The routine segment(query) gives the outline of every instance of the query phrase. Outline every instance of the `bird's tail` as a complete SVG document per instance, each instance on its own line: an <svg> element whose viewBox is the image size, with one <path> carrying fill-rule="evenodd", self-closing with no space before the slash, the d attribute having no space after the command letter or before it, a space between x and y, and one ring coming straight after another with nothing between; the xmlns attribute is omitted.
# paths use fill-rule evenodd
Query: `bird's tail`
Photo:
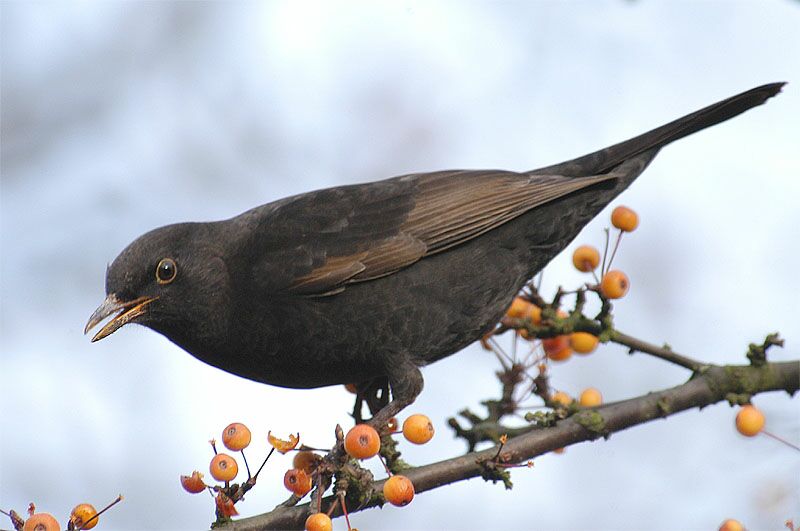
<svg viewBox="0 0 800 531"><path fill-rule="evenodd" d="M546 175L582 176L603 174L608 172L625 161L651 150L656 151L667 144L701 130L727 120L763 103L780 92L785 83L779 82L760 86L723 100L638 136L603 149L565 162L531 171L531 175L539 174Z"/></svg>

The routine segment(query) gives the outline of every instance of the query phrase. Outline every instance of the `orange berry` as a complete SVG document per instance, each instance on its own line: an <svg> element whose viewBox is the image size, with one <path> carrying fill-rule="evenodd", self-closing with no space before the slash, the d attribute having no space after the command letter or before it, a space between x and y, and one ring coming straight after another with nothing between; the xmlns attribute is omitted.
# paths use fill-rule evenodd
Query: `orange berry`
<svg viewBox="0 0 800 531"><path fill-rule="evenodd" d="M734 519L727 519L719 526L719 531L744 531L744 526L738 521Z"/></svg>
<svg viewBox="0 0 800 531"><path fill-rule="evenodd" d="M564 361L570 358L572 353L568 335L562 335L551 338L543 339L542 344L545 353L549 359L556 361Z"/></svg>
<svg viewBox="0 0 800 531"><path fill-rule="evenodd" d="M516 297L512 302L505 315L510 318L523 318L531 305L531 303L525 300L520 297Z"/></svg>
<svg viewBox="0 0 800 531"><path fill-rule="evenodd" d="M408 417L403 424L403 434L406 439L411 442L418 445L425 444L433 438L435 430L429 417L422 414L415 414Z"/></svg>
<svg viewBox="0 0 800 531"><path fill-rule="evenodd" d="M212 459L210 465L210 473L217 481L230 481L235 478L238 473L238 465L234 458L226 454L218 453Z"/></svg>
<svg viewBox="0 0 800 531"><path fill-rule="evenodd" d="M569 340L570 347L577 353L582 354L589 354L595 350L599 343L598 337L586 332L575 332L570 335Z"/></svg>
<svg viewBox="0 0 800 531"><path fill-rule="evenodd" d="M599 390L595 388L586 388L581 394L579 400L580 405L584 407L593 407L598 406L602 404L602 396Z"/></svg>
<svg viewBox="0 0 800 531"><path fill-rule="evenodd" d="M750 437L757 435L763 428L765 424L765 417L762 412L752 405L749 404L742 407L737 414L735 422L738 431L743 435Z"/></svg>
<svg viewBox="0 0 800 531"><path fill-rule="evenodd" d="M308 493L312 488L312 477L303 470L295 468L287 471L284 476L284 486L290 491L299 497L301 497Z"/></svg>
<svg viewBox="0 0 800 531"><path fill-rule="evenodd" d="M399 423L398 419L395 417L391 417L387 423L387 427L390 433L394 433L398 431Z"/></svg>
<svg viewBox="0 0 800 531"><path fill-rule="evenodd" d="M624 232L633 232L637 227L639 222L637 213L630 208L623 206L617 206L612 212L611 217L612 225Z"/></svg>
<svg viewBox="0 0 800 531"><path fill-rule="evenodd" d="M251 441L251 432L243 423L231 423L223 430L222 437L223 443L225 447L232 451L241 451L249 445Z"/></svg>
<svg viewBox="0 0 800 531"><path fill-rule="evenodd" d="M97 525L99 518L96 517L98 511L90 504L86 503L82 503L73 508L70 515L70 521L76 529L87 530L91 529Z"/></svg>
<svg viewBox="0 0 800 531"><path fill-rule="evenodd" d="M525 319L530 320L533 324L537 324L537 325L541 323L541 316L542 312L541 308L535 305L531 304L527 312L524 316Z"/></svg>
<svg viewBox="0 0 800 531"><path fill-rule="evenodd" d="M181 475L180 478L181 484L186 491L190 493L198 493L203 491L206 487L205 483L203 481L203 474L199 473L198 471L194 471L191 476Z"/></svg>
<svg viewBox="0 0 800 531"><path fill-rule="evenodd" d="M23 531L60 531L60 526L58 522L51 514L39 512L31 515L25 522L23 526Z"/></svg>
<svg viewBox="0 0 800 531"><path fill-rule="evenodd" d="M535 325L539 325L541 323L541 319L542 309L535 305L530 304L527 310L521 317ZM527 329L519 329L518 331L521 336L525 339L530 339Z"/></svg>
<svg viewBox="0 0 800 531"><path fill-rule="evenodd" d="M586 245L582 245L575 250L572 257L573 264L576 269L582 272L590 272L597 268L600 262L600 253L596 248Z"/></svg>
<svg viewBox="0 0 800 531"><path fill-rule="evenodd" d="M406 477L401 475L393 475L385 481L383 488L383 493L386 500L393 505L398 506L404 506L411 502L415 494L414 487L410 480Z"/></svg>
<svg viewBox="0 0 800 531"><path fill-rule="evenodd" d="M569 406L573 402L573 398L566 393L562 391L558 391L552 395L551 400L552 402L560 404L564 406Z"/></svg>
<svg viewBox="0 0 800 531"><path fill-rule="evenodd" d="M380 449L380 438L377 431L367 424L358 424L349 430L345 438L344 444L346 452L352 457L358 459L367 459L377 454Z"/></svg>
<svg viewBox="0 0 800 531"><path fill-rule="evenodd" d="M306 519L304 527L306 531L332 531L332 522L329 516L324 513L313 513Z"/></svg>
<svg viewBox="0 0 800 531"><path fill-rule="evenodd" d="M622 271L616 270L606 272L601 281L600 288L602 295L608 299L618 299L622 297L628 292L630 285L629 279Z"/></svg>
<svg viewBox="0 0 800 531"><path fill-rule="evenodd" d="M229 518L235 516L239 514L237 509L235 507L235 502L223 492L221 490L215 498L215 502L218 512L224 516Z"/></svg>
<svg viewBox="0 0 800 531"><path fill-rule="evenodd" d="M296 453L293 459L293 468L303 470L308 474L312 473L322 459L320 456L310 451L301 451Z"/></svg>

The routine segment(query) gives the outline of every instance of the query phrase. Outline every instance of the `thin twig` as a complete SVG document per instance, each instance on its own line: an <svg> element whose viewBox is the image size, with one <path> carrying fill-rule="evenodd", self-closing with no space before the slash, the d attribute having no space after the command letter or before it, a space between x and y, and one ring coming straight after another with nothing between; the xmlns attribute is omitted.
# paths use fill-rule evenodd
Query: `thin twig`
<svg viewBox="0 0 800 531"><path fill-rule="evenodd" d="M618 249L620 244L623 232L624 231L620 230L617 238L610 258L608 264L608 268L610 269Z"/></svg>
<svg viewBox="0 0 800 531"><path fill-rule="evenodd" d="M608 251L609 243L609 229L604 227L605 239L605 243L602 261L601 268L601 276L605 274L606 270L606 259Z"/></svg>
<svg viewBox="0 0 800 531"><path fill-rule="evenodd" d="M614 329L611 334L611 341L628 347L632 353L636 351L648 354L688 369L694 372L699 372L707 365L686 356L677 353L666 347L661 347L633 337Z"/></svg>
<svg viewBox="0 0 800 531"><path fill-rule="evenodd" d="M763 434L796 450L800 451L800 447L786 440L781 437L767 431L762 431Z"/></svg>

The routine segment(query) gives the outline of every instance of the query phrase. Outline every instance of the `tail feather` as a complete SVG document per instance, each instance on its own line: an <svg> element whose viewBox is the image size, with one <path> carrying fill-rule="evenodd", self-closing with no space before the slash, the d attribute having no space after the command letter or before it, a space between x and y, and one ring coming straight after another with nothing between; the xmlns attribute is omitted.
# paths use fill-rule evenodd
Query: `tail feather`
<svg viewBox="0 0 800 531"><path fill-rule="evenodd" d="M650 150L657 150L674 141L727 120L763 103L780 92L785 83L781 82L763 85L723 100L643 134L595 152L561 163L527 172L532 175L555 174L574 177L607 173L624 161Z"/></svg>

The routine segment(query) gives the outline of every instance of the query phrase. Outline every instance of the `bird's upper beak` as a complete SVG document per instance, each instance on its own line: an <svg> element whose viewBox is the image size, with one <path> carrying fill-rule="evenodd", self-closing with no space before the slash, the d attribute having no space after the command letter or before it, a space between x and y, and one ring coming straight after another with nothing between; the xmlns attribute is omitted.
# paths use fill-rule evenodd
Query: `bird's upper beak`
<svg viewBox="0 0 800 531"><path fill-rule="evenodd" d="M104 301L95 311L89 319L83 333L87 333L104 319L116 312L120 312L104 325L90 341L94 342L104 338L111 334L124 325L130 322L137 317L146 313L146 306L157 298L155 297L142 297L126 302L119 300L114 293L108 295Z"/></svg>

